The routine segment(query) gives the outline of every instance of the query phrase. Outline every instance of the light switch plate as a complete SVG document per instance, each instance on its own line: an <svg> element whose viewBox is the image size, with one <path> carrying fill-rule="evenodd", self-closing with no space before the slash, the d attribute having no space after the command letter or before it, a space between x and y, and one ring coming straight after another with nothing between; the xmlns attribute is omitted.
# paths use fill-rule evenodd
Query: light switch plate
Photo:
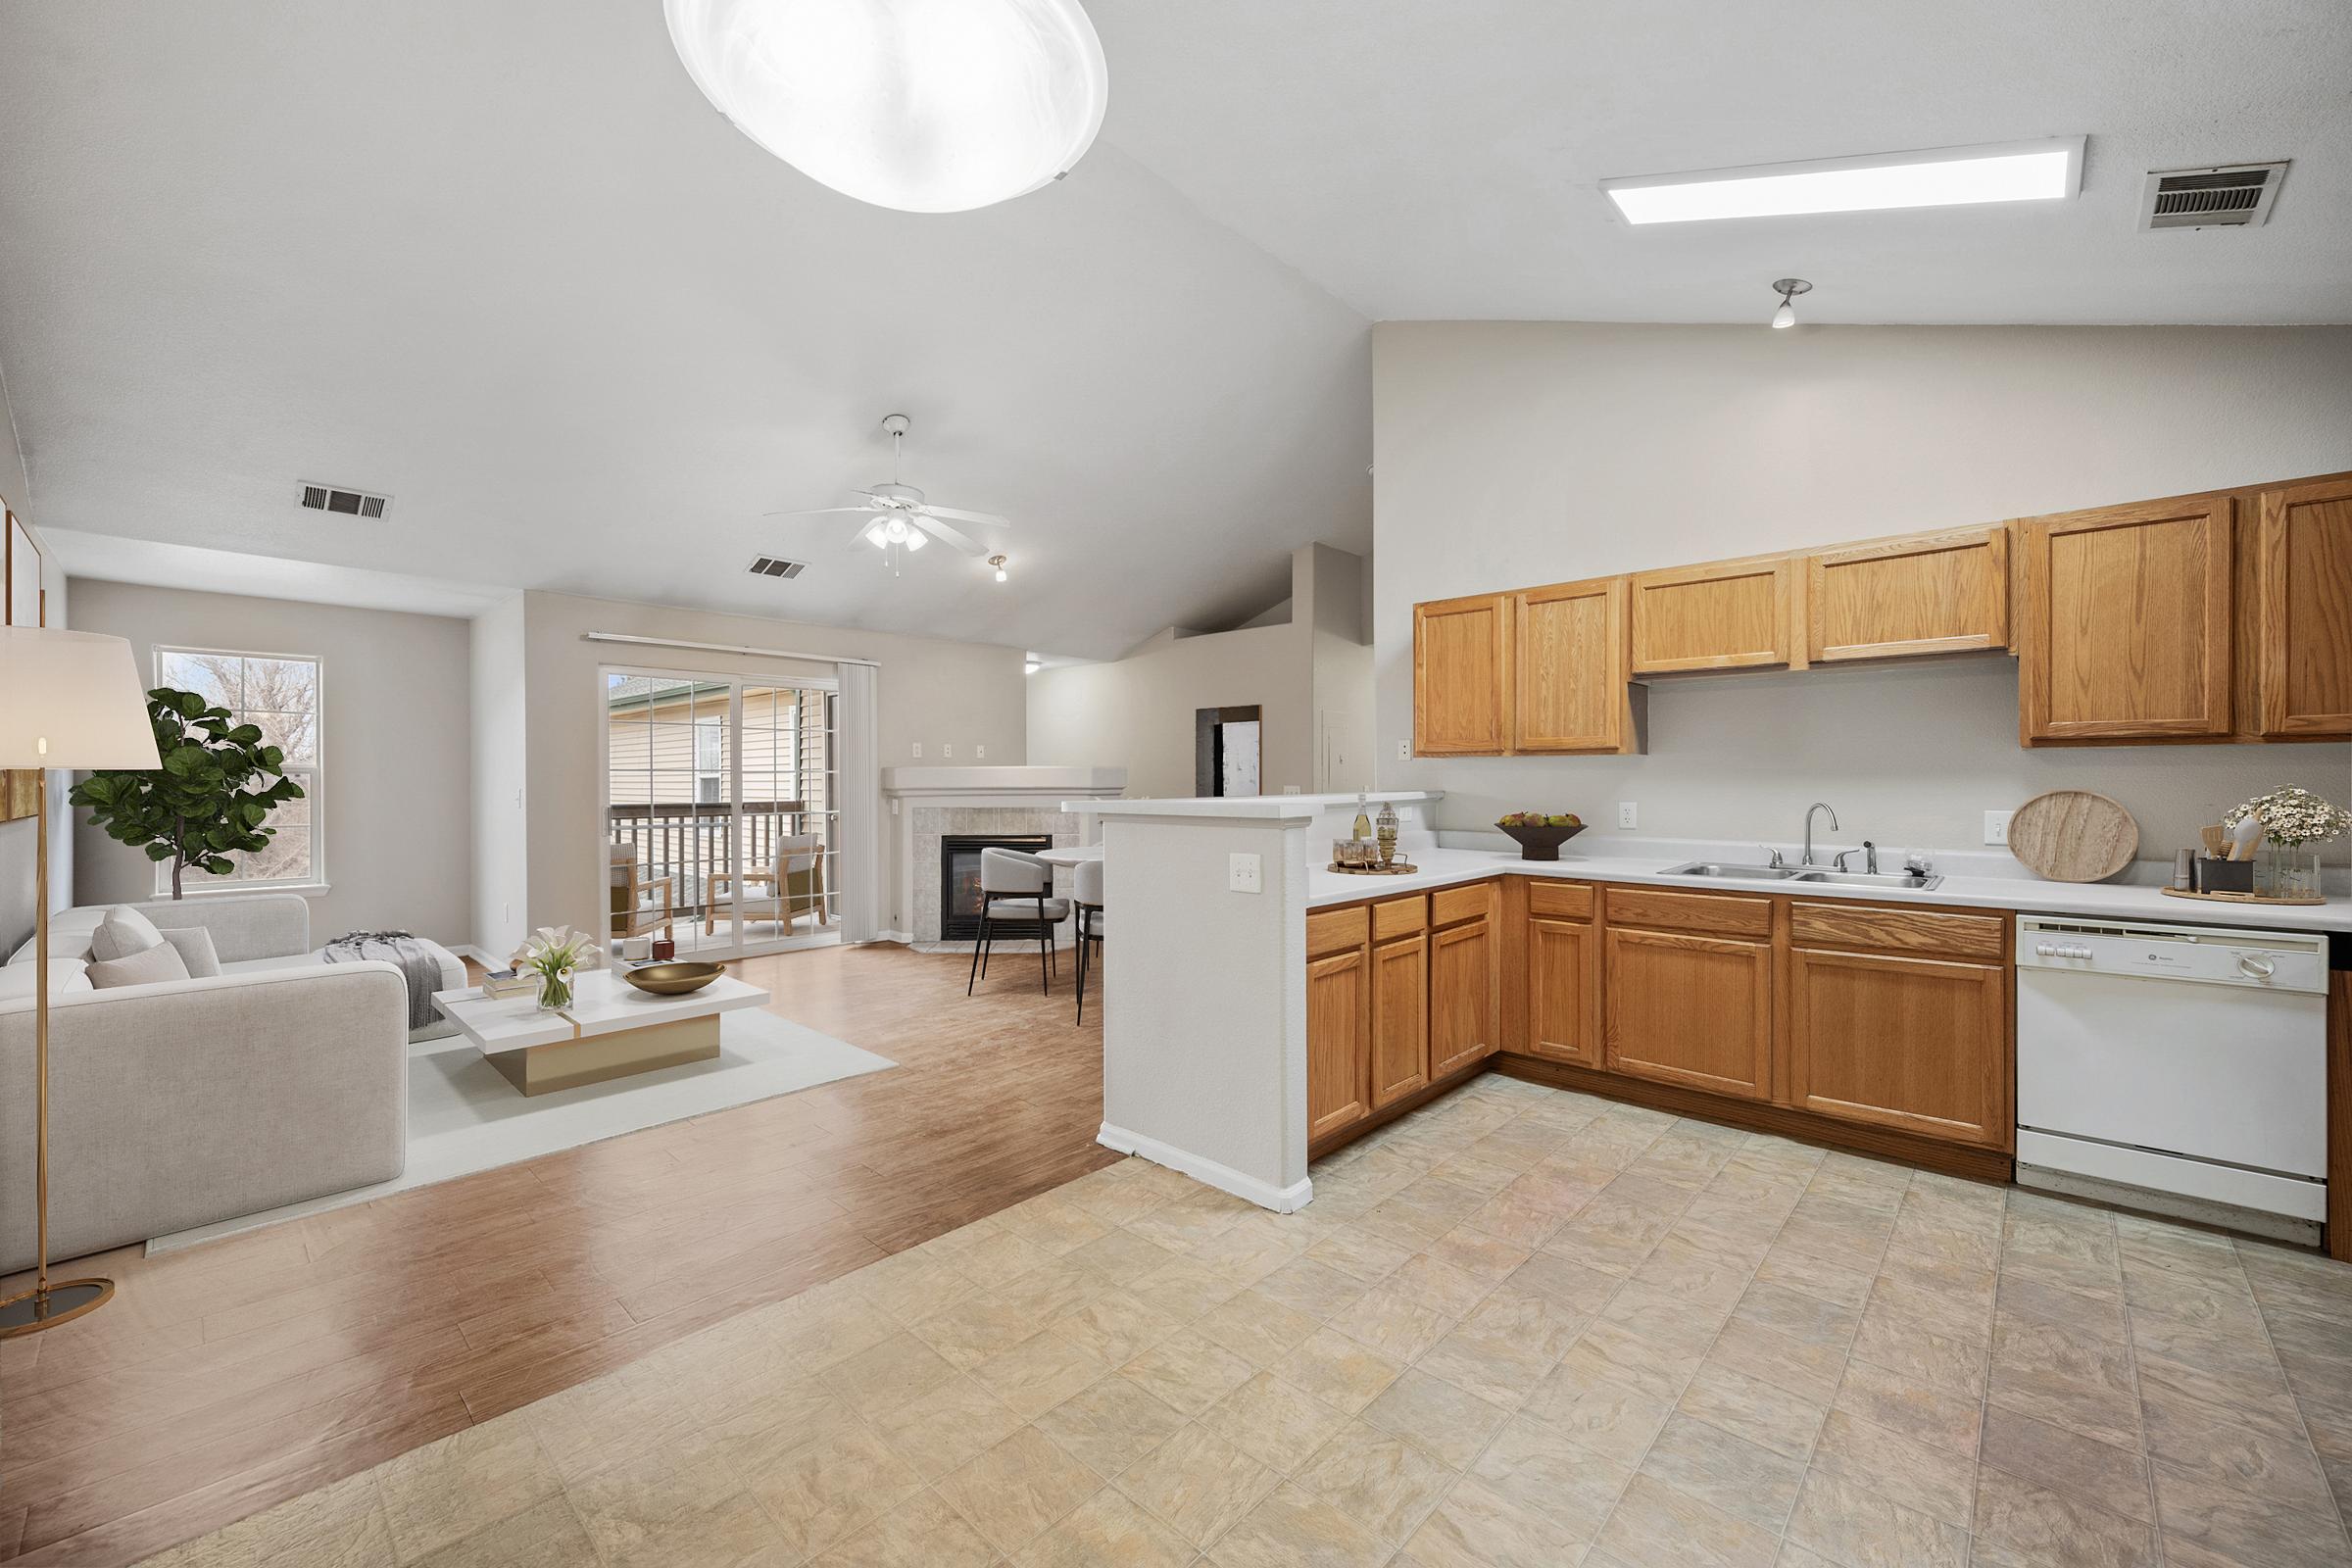
<svg viewBox="0 0 2352 1568"><path fill-rule="evenodd" d="M1984 833L1983 842L1987 845L2006 846L2008 830L2013 811L2004 809L2000 810L1986 810L1984 814Z"/></svg>
<svg viewBox="0 0 2352 1568"><path fill-rule="evenodd" d="M1253 853L1231 853L1229 857L1228 887L1230 891L1254 895L1262 893L1262 862L1260 855Z"/></svg>
<svg viewBox="0 0 2352 1568"><path fill-rule="evenodd" d="M1618 828L1623 829L1634 829L1638 827L1638 804L1629 802L1618 803Z"/></svg>

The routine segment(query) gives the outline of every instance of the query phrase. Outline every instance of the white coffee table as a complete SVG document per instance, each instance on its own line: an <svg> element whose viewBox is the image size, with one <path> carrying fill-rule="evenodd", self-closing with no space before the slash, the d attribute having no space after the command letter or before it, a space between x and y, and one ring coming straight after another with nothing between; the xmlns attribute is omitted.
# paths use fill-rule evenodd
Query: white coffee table
<svg viewBox="0 0 2352 1568"><path fill-rule="evenodd" d="M596 969L574 976L572 1004L554 1012L541 1011L533 995L489 1000L476 988L434 993L435 1005L522 1095L531 1096L714 1057L719 1054L719 1014L730 1010L762 1006L771 999L768 991L724 975L696 991L673 997L655 996L630 987L613 969Z"/></svg>

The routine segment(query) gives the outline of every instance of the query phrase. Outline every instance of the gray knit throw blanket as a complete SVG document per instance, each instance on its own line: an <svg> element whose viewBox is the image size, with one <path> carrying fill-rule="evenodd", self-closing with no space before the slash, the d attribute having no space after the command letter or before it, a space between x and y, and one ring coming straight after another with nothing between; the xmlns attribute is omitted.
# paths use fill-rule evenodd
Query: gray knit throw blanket
<svg viewBox="0 0 2352 1568"><path fill-rule="evenodd" d="M412 1032L434 1022L438 1014L431 999L434 992L442 988L444 976L437 956L408 931L386 931L369 933L351 933L329 942L320 952L325 962L353 962L373 959L395 962L403 970L409 993L408 1027Z"/></svg>

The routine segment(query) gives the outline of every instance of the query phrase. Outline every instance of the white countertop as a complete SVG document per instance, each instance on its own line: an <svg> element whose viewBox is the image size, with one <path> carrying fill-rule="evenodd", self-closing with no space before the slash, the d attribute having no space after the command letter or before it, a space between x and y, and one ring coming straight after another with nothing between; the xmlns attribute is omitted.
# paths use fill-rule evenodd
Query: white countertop
<svg viewBox="0 0 2352 1568"><path fill-rule="evenodd" d="M1814 899L1850 899L1877 903L1967 906L2150 920L2173 924L2219 924L2263 929L2352 932L2352 901L2337 899L2320 906L2239 905L2171 898L2152 887L2102 883L2077 884L2012 877L1947 876L1936 889L1916 892L1879 887L1665 875L1665 867L1682 862L1653 856L1641 858L1566 857L1555 862L1524 861L1514 853L1429 848L1409 852L1418 871L1406 876L1376 877L1340 874L1318 865L1309 868L1306 903L1309 908L1381 898L1472 881L1501 873L1593 881L1656 885L1690 891L1776 892Z"/></svg>

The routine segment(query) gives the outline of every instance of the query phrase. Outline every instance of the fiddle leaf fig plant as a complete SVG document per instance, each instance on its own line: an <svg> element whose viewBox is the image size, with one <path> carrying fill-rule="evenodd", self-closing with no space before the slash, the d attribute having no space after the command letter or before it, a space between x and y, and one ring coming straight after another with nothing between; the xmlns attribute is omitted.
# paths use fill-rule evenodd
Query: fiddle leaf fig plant
<svg viewBox="0 0 2352 1568"><path fill-rule="evenodd" d="M275 805L304 796L303 788L283 773L284 752L265 740L259 725L234 723L231 711L193 692L159 687L146 694L162 766L156 770L95 771L72 790L71 802L91 811L89 821L118 841L142 849L152 862L172 862L172 897L181 899L183 873L189 867L220 876L234 871L233 853L265 850L275 831L267 821Z"/></svg>

